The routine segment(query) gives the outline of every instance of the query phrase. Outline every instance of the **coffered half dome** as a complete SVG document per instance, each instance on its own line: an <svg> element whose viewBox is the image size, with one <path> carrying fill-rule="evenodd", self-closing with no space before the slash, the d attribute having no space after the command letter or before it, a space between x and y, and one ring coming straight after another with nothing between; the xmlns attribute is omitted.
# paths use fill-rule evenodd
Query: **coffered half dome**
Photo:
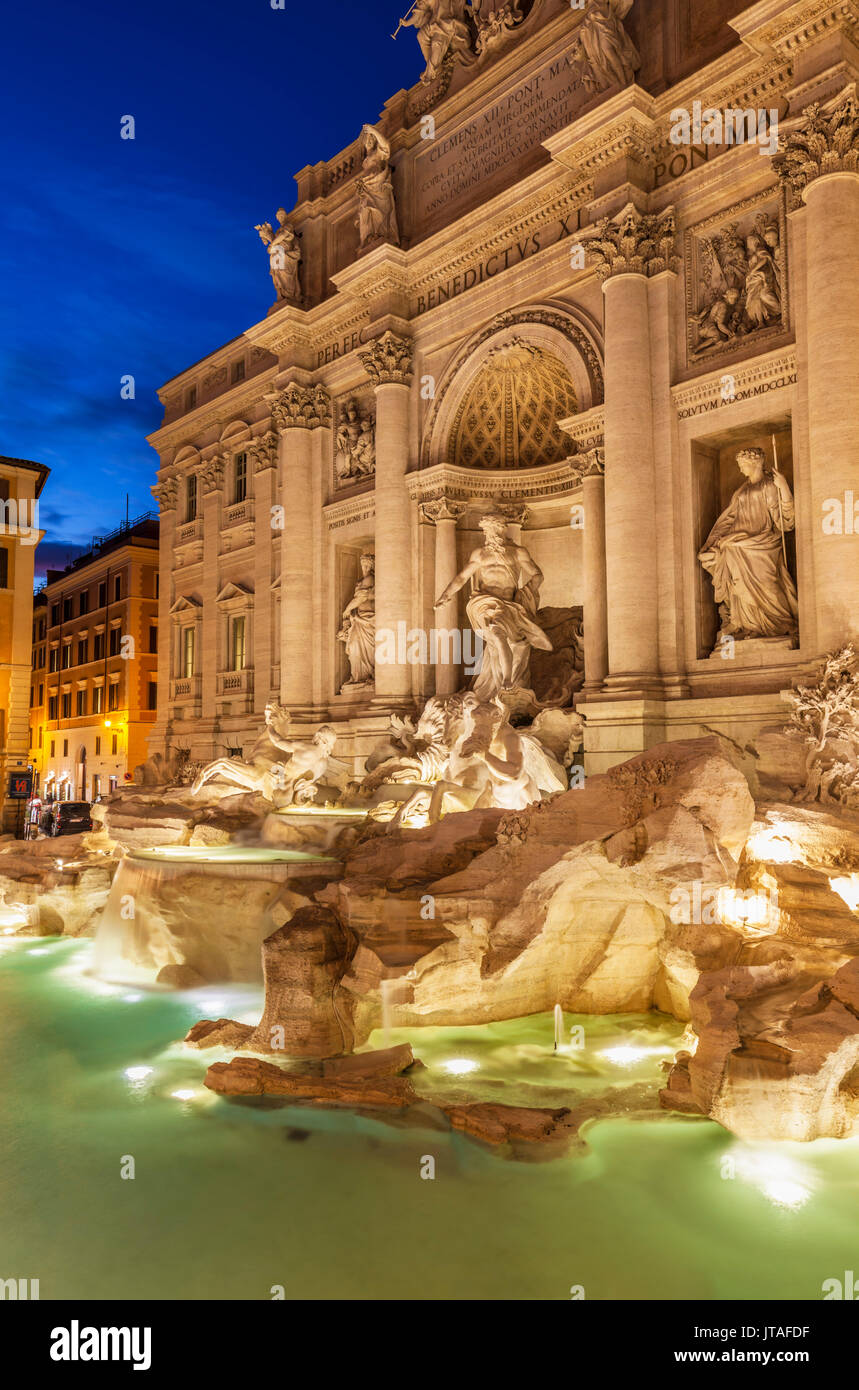
<svg viewBox="0 0 859 1390"><path fill-rule="evenodd" d="M492 349L465 392L453 420L447 454L451 461L464 468L513 469L536 467L560 461L570 453L570 441L557 424L579 411L575 387L566 367L553 353L515 336Z"/></svg>

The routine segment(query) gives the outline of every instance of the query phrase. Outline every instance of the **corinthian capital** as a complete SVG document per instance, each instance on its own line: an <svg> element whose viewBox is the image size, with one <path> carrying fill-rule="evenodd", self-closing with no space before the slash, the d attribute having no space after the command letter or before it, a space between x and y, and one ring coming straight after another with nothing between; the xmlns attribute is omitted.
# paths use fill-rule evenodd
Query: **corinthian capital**
<svg viewBox="0 0 859 1390"><path fill-rule="evenodd" d="M425 519L435 524L441 521L449 520L457 522L465 512L465 505L448 498L443 497L425 501L420 504L420 512Z"/></svg>
<svg viewBox="0 0 859 1390"><path fill-rule="evenodd" d="M597 275L602 281L621 274L638 274L653 276L667 270L677 271L680 259L676 251L676 228L673 208L659 214L640 213L631 202L613 218L606 217L596 224L593 234L584 239L586 252L596 264Z"/></svg>
<svg viewBox="0 0 859 1390"><path fill-rule="evenodd" d="M605 470L605 459L603 445L598 445L584 452L571 457L570 462L580 483L585 478L591 476L604 476Z"/></svg>
<svg viewBox="0 0 859 1390"><path fill-rule="evenodd" d="M219 490L222 486L225 467L225 461L223 455L215 454L204 463L199 475L203 485L204 494L210 494Z"/></svg>
<svg viewBox="0 0 859 1390"><path fill-rule="evenodd" d="M816 102L805 109L800 124L780 140L779 152L773 157L773 166L793 205L798 205L807 186L820 177L832 173L859 172L859 106L851 93L829 113L823 113Z"/></svg>
<svg viewBox="0 0 859 1390"><path fill-rule="evenodd" d="M409 385L412 379L412 369L413 349L411 341L398 336L387 330L383 335L369 344L366 350L359 353L363 366L374 385L393 383Z"/></svg>
<svg viewBox="0 0 859 1390"><path fill-rule="evenodd" d="M178 480L174 478L168 478L157 483L151 487L151 492L158 505L160 513L176 508L178 493Z"/></svg>
<svg viewBox="0 0 859 1390"><path fill-rule="evenodd" d="M292 381L281 392L273 393L267 398L270 403L272 416L279 429L298 428L314 429L331 423L331 403L329 394L322 385L304 386Z"/></svg>
<svg viewBox="0 0 859 1390"><path fill-rule="evenodd" d="M248 449L248 453L253 464L255 473L259 473L276 466L277 460L277 435L270 430L252 441Z"/></svg>

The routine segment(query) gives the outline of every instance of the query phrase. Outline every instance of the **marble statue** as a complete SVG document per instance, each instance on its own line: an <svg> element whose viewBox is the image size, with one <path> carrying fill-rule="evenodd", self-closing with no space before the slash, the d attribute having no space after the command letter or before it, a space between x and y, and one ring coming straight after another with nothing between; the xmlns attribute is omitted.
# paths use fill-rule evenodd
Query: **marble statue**
<svg viewBox="0 0 859 1390"><path fill-rule="evenodd" d="M588 0L582 23L576 33L576 53L582 57L587 66L584 76L585 85L600 91L616 84L623 89L633 81L635 72L641 65L640 54L624 30L623 21L632 7L633 0Z"/></svg>
<svg viewBox="0 0 859 1390"><path fill-rule="evenodd" d="M500 47L510 34L524 19L524 14L515 0L470 0L471 16L476 28L476 38L475 47L477 55L483 58Z"/></svg>
<svg viewBox="0 0 859 1390"><path fill-rule="evenodd" d="M481 518L479 524L485 535L485 544L472 552L465 566L446 587L433 606L441 609L470 579L472 592L465 609L470 623L483 642L482 660L472 688L479 700L488 700L504 691L521 688L526 685L531 648L552 651L551 642L535 620L543 575L525 547L510 542L506 534L506 521L502 515L491 513Z"/></svg>
<svg viewBox="0 0 859 1390"><path fill-rule="evenodd" d="M344 643L350 668L350 675L343 685L344 690L372 686L374 682L375 662L375 596L374 553L367 551L360 556L362 576L357 583L352 597L343 612L341 629L336 636Z"/></svg>
<svg viewBox="0 0 859 1390"><path fill-rule="evenodd" d="M279 300L296 303L301 301L300 268L301 254L297 244L295 230L288 224L286 211L282 208L276 213L279 229L276 233L269 222L255 226L269 254L270 272Z"/></svg>
<svg viewBox="0 0 859 1390"><path fill-rule="evenodd" d="M358 227L361 248L380 241L387 241L399 245L399 233L390 162L390 144L373 126L365 125L362 134L362 168L357 180L359 208Z"/></svg>
<svg viewBox="0 0 859 1390"><path fill-rule="evenodd" d="M305 804L313 800L317 785L328 770L337 736L330 726L322 726L311 740L298 740L288 737L290 718L289 710L272 702L265 709L265 728L255 743L248 760L241 758L218 759L204 767L192 785L191 793L196 796L209 781L218 779L233 783L243 790L259 794L276 805ZM276 753L287 754L286 758L278 758Z"/></svg>
<svg viewBox="0 0 859 1390"><path fill-rule="evenodd" d="M466 20L465 0L418 0L406 16L400 20L398 27L415 27L418 41L427 66L420 79L424 83L432 82L438 75L445 60L449 57L468 55L471 51L471 37Z"/></svg>
<svg viewBox="0 0 859 1390"><path fill-rule="evenodd" d="M815 682L809 685L797 684L783 693L793 710L786 732L799 735L806 746L805 785L797 795L800 801L840 803L851 810L859 810L859 653L851 642L823 658Z"/></svg>
<svg viewBox="0 0 859 1390"><path fill-rule="evenodd" d="M362 415L356 402L351 399L345 407L336 437L335 456L335 466L338 485L342 485L373 476L375 472L375 420L371 414Z"/></svg>
<svg viewBox="0 0 859 1390"><path fill-rule="evenodd" d="M794 501L785 477L777 468L767 469L764 450L749 447L737 453L737 464L746 481L735 491L727 508L721 513L697 558L711 576L721 619L720 642L724 637L743 638L796 637L798 612L796 587L788 569L784 536L795 524Z"/></svg>
<svg viewBox="0 0 859 1390"><path fill-rule="evenodd" d="M446 813L493 806L515 811L569 787L563 766L531 733L512 727L508 711L501 700L484 701L472 691L428 699L415 728L407 726L386 737L367 759L367 772L358 790L363 801L383 790L386 800L400 803L394 819L400 825L416 819L433 823Z"/></svg>

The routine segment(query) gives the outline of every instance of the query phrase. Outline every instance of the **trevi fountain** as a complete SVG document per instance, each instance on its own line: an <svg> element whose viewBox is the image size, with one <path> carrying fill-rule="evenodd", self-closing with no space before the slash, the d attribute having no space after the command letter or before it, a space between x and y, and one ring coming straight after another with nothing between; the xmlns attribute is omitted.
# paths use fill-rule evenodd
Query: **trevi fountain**
<svg viewBox="0 0 859 1390"><path fill-rule="evenodd" d="M301 170L296 207L258 225L276 297L263 320L162 387L156 495L161 521L158 700L146 763L93 809L94 829L77 837L0 842L0 1025L8 1042L3 1081L16 1175L37 1174L38 1201L18 1201L15 1260L40 1269L46 1297L295 1298L813 1299L857 1258L853 1240L859 1125L859 581L853 514L859 314L859 126L854 5L795 0L685 8L667 0L521 0L517 5L418 0L399 26L416 32L426 69L339 156ZM760 102L767 120L735 143L674 137L685 107ZM112 1168L133 1155L148 1214L142 1226ZM63 1171L46 1173L41 1155L60 1143ZM59 1187L74 1180L79 1206L70 1212Z"/></svg>

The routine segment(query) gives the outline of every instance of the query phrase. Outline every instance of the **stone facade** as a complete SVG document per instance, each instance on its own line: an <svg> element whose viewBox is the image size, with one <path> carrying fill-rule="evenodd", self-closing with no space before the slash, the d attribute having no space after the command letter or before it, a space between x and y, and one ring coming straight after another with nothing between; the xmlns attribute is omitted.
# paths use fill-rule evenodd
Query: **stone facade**
<svg viewBox="0 0 859 1390"><path fill-rule="evenodd" d="M651 0L573 8L564 0L534 0L491 29L472 18L454 32L432 27L433 4L421 6L424 80L390 100L374 127L357 120L353 145L298 175L298 201L287 220L301 238L301 301L279 298L257 325L163 387L164 425L149 439L161 459L156 488L162 523L158 716L149 751L186 747L202 761L249 743L271 698L288 705L309 736L324 721L337 727L341 757L365 754L393 711L407 712L468 679L448 658L377 662L374 688L351 681L340 622L361 578L361 554L374 553L376 633L464 629L465 593L435 612L433 604L479 542L479 518L488 508L508 507L509 532L542 570L542 605L583 612L584 682L577 696L590 771L600 771L652 744L716 730L743 745L759 727L784 718L779 691L850 634L859 613L859 542L853 514L859 378L859 184L855 85L859 0L762 0L757 5ZM767 505L773 513L767 563L777 568L791 623L731 625L732 606L698 556L743 483L736 456L763 449ZM751 584L764 573L751 556Z"/></svg>

